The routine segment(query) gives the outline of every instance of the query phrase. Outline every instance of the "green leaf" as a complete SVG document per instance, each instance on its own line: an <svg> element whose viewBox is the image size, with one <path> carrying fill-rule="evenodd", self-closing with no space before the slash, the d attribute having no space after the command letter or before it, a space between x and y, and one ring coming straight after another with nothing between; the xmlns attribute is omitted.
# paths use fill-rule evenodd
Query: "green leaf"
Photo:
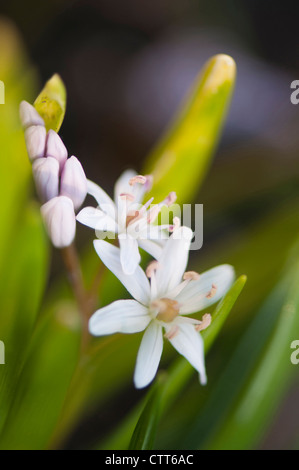
<svg viewBox="0 0 299 470"><path fill-rule="evenodd" d="M166 379L166 375L160 374L150 392L145 406L134 430L129 446L129 450L149 450L153 449L156 433L161 412L161 407L163 388Z"/></svg>
<svg viewBox="0 0 299 470"><path fill-rule="evenodd" d="M208 61L196 82L187 100L164 136L146 160L143 172L153 174L154 182L152 193L158 200L162 199L171 191L176 190L179 202L189 202L198 190L205 175L219 136L231 96L235 80L236 69L234 60L226 55L221 54L213 57Z"/></svg>
<svg viewBox="0 0 299 470"><path fill-rule="evenodd" d="M64 118L66 107L66 90L63 82L58 74L55 74L47 82L43 89L36 99L34 103L35 108L45 121L45 125L47 130L52 129L56 132L58 132L62 124Z"/></svg>
<svg viewBox="0 0 299 470"><path fill-rule="evenodd" d="M242 274L236 281L229 291L225 296L219 303L213 313L212 320L210 327L203 331L202 335L204 339L206 352L211 347L222 328L232 308L244 287L247 280L246 276Z"/></svg>
<svg viewBox="0 0 299 470"><path fill-rule="evenodd" d="M73 302L54 306L52 314L42 318L28 347L28 351L25 357L25 363L18 381L16 393L2 433L0 437L0 448L7 450L29 449L37 450L46 448L62 408L70 382L78 360L81 331L81 323ZM19 357L21 362L23 357Z"/></svg>
<svg viewBox="0 0 299 470"><path fill-rule="evenodd" d="M15 389L16 383L23 361L25 348L30 339L39 309L48 276L48 244L38 207L33 205L28 207L19 223L18 230L11 239L10 245L7 249L5 267L0 276L0 294L1 302L0 325L0 338L5 344L6 365L0 368L0 428L2 427Z"/></svg>

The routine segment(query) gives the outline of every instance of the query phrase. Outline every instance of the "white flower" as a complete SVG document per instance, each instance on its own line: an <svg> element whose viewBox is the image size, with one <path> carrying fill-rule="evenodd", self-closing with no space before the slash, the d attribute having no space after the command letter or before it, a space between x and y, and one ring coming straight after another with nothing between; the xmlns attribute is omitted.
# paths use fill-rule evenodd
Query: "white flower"
<svg viewBox="0 0 299 470"><path fill-rule="evenodd" d="M114 194L114 201L107 195L105 191L93 182L88 181L88 193L95 198L100 208L89 207L83 208L77 216L77 220L83 224L91 228L95 229L99 238L105 238L106 232L111 232L118 235L120 250L120 259L123 270L127 274L133 274L140 261L139 246L157 259L161 254L165 239L169 238L169 231L167 234L165 229L171 229L170 225L157 226L159 225L152 225L164 205L169 206L175 202L176 198L175 193L170 193L162 203L149 207L153 200L151 198L143 207L141 203L146 192L149 191L151 184L151 177L138 175L133 170L126 170L116 182Z"/></svg>
<svg viewBox="0 0 299 470"><path fill-rule="evenodd" d="M89 330L95 337L119 332L124 333L133 333L145 331L138 353L134 377L135 387L140 388L147 386L153 379L157 371L163 347L163 330L165 330L164 336L169 340L177 351L184 356L199 373L202 385L206 383L203 340L198 332L210 325L211 317L206 313L201 321L185 316L200 311L218 301L227 291L234 280L234 269L228 265L222 265L214 268L200 275L193 272L185 272L192 235L192 231L186 227L179 227L167 241L158 261L153 261L149 266L146 273L138 265L133 276L124 273L120 262L119 249L111 244L102 240L95 240L94 245L97 252L105 264L120 280L135 300L119 300L95 312L89 323Z"/></svg>

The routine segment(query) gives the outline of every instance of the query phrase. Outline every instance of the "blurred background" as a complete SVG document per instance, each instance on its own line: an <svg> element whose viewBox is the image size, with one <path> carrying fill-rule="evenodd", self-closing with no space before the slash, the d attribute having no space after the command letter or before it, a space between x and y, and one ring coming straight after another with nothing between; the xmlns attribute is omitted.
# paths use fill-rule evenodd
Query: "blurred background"
<svg viewBox="0 0 299 470"><path fill-rule="evenodd" d="M232 352L239 337L252 320L252 312L259 307L281 274L289 250L298 235L299 203L299 107L290 104L291 82L299 78L299 48L298 25L299 3L294 1L238 0L86 0L17 1L11 0L0 6L2 37L5 41L5 28L13 28L28 57L28 69L36 78L36 91L57 71L66 83L68 98L66 117L60 133L69 151L80 159L88 176L110 192L116 179L124 168L133 167L141 171L143 160L164 130L204 63L214 54L223 53L231 55L237 63L237 82L227 120L211 168L195 202L204 204L204 245L200 253L192 254L192 262L205 268L223 262L235 264L238 274L248 274L246 291L236 307L234 319L230 319L208 359L207 369L213 370L209 387ZM270 426L262 432L257 447L265 449L293 447L299 439L298 424L299 367L290 386L273 409ZM131 406L138 394L128 386L117 405L106 400L106 407L94 407L76 426L65 444L69 448L83 448L87 442L99 439L105 429L111 425L111 416L122 417ZM83 246L93 235L79 226L79 243ZM52 278L60 270L60 262L56 253L52 265ZM168 427L161 431L161 446L167 446ZM184 399L194 397L198 391L194 385ZM294 339L299 339L299 332L294 332ZM32 95L22 97L32 101Z"/></svg>

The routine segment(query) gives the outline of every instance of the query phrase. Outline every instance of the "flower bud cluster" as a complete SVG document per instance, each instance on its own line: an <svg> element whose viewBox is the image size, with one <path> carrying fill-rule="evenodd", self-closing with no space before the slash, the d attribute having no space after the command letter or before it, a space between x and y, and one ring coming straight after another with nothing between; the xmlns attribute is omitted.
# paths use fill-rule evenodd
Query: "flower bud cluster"
<svg viewBox="0 0 299 470"><path fill-rule="evenodd" d="M36 189L40 199L43 203L41 211L48 233L54 245L59 249L70 245L74 239L76 230L76 218L75 213L83 203L87 193L87 180L81 164L75 156L68 157L68 152L59 135L52 128L47 132L44 121L34 107L26 101L22 101L20 105L20 118L24 130L26 146L29 158L31 162Z"/></svg>

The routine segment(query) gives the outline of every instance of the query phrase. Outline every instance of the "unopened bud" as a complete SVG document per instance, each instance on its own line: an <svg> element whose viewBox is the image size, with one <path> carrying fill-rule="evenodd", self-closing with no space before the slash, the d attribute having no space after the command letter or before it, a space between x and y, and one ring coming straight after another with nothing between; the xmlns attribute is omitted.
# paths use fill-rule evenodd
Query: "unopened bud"
<svg viewBox="0 0 299 470"><path fill-rule="evenodd" d="M46 202L55 197L59 195L59 164L57 160L51 157L45 158L39 158L34 161L32 167L34 177L36 186L37 192L42 202Z"/></svg>
<svg viewBox="0 0 299 470"><path fill-rule="evenodd" d="M61 195L50 200L41 207L41 211L48 234L54 246L58 248L63 248L69 246L74 240L76 229L76 222L73 202L67 197Z"/></svg>
<svg viewBox="0 0 299 470"><path fill-rule="evenodd" d="M44 126L44 121L42 118L33 106L29 103L23 100L20 104L19 111L21 123L24 130L31 126L37 126L35 125Z"/></svg>
<svg viewBox="0 0 299 470"><path fill-rule="evenodd" d="M69 197L73 202L75 210L79 209L82 204L83 203L87 193L87 180L82 166L78 159L74 155L67 160L65 164L61 175L61 179L60 194Z"/></svg>
<svg viewBox="0 0 299 470"><path fill-rule="evenodd" d="M33 161L38 158L44 157L45 152L46 138L46 130L44 126L39 125L35 125L30 127L25 130L25 138L26 146L28 154L30 160Z"/></svg>
<svg viewBox="0 0 299 470"><path fill-rule="evenodd" d="M54 130L50 129L47 135L47 139L46 146L45 156L55 158L59 163L60 169L60 173L62 172L63 168L68 156L68 153L66 148L61 138L60 137Z"/></svg>

